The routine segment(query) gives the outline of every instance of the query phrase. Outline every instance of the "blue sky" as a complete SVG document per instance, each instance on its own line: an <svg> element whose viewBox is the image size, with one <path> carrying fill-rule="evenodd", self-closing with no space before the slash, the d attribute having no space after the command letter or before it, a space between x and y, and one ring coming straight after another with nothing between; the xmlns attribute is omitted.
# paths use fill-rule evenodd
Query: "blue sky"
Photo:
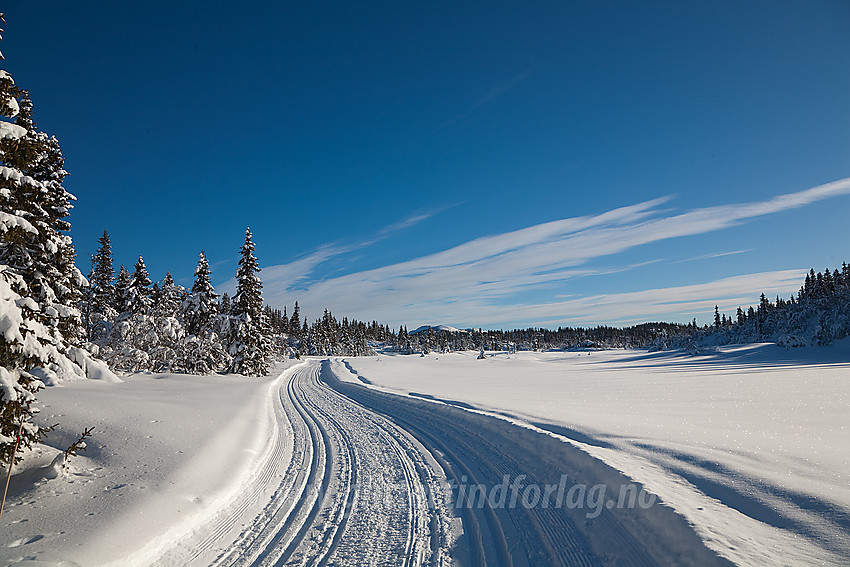
<svg viewBox="0 0 850 567"><path fill-rule="evenodd" d="M418 327L422 322L488 327L708 319L716 302L728 313L764 292L787 295L798 288L802 270L833 267L850 258L850 184L840 182L850 176L850 6L845 2L408 2L244 3L198 2L92 3L10 2L2 49L17 83L32 92L39 127L59 137L71 175L65 184L79 199L71 218L79 265L85 273L99 234L109 230L117 262L131 265L141 253L156 280L170 270L178 281L189 286L199 250L206 250L218 289L230 290L245 226L252 227L269 303L291 306L296 299L311 318L327 307L338 314Z"/></svg>

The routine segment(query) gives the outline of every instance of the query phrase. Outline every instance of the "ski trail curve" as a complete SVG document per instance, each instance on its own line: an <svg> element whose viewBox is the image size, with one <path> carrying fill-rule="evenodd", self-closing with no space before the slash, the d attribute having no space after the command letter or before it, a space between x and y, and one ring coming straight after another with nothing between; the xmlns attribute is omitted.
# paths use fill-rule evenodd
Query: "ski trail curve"
<svg viewBox="0 0 850 567"><path fill-rule="evenodd" d="M325 385L320 379L322 368L320 361L309 361L283 375L274 400L275 426L265 455L237 499L198 530L194 536L165 555L157 564L174 565L257 566L353 566L358 565L443 566L452 564L451 549L457 531L444 492L445 479L434 457L415 439L393 422L367 409Z"/></svg>
<svg viewBox="0 0 850 567"><path fill-rule="evenodd" d="M642 567L669 565L729 565L706 548L680 515L659 504L648 509L601 507L594 515L584 508L499 503L486 496L464 506L465 491L480 487L488 489L506 480L541 487L569 479L570 486L603 486L612 494L631 481L578 449L546 435L498 419L442 403L395 395L337 379L332 361L310 360L285 372L277 382L270 415L274 422L261 458L237 498L198 529L195 534L156 563L163 565L265 566L333 566L386 565L410 567L455 565L512 567L616 565Z"/></svg>

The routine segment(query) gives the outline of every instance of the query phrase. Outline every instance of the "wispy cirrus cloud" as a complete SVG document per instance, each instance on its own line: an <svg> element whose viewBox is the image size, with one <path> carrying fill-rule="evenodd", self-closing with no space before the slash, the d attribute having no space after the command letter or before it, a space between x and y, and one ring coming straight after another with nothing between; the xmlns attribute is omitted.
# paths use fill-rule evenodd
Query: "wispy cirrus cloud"
<svg viewBox="0 0 850 567"><path fill-rule="evenodd" d="M377 233L378 237L382 237L415 226L424 221L432 217L436 214L450 207L442 207L442 208L416 213L410 215L397 222L391 224L383 228Z"/></svg>
<svg viewBox="0 0 850 567"><path fill-rule="evenodd" d="M290 290L311 279L319 266L336 257L343 256L376 243L400 231L411 228L425 221L442 212L458 205L459 203L420 211L411 214L378 230L374 237L351 244L327 243L287 264L272 266L263 269L263 278L268 289L270 284L283 285ZM223 290L230 292L235 290L235 279L231 279L221 285ZM224 260L216 263L220 264L232 260Z"/></svg>
<svg viewBox="0 0 850 567"><path fill-rule="evenodd" d="M439 126L438 130L446 127L463 120L485 105L494 101L524 81L535 72L536 67L531 67L515 75L506 81L495 86L489 90L471 104L465 111L454 116Z"/></svg>
<svg viewBox="0 0 850 567"><path fill-rule="evenodd" d="M753 251L753 249L744 249L740 250L737 250L725 252L721 252L701 255L675 261L671 263L682 263L694 261L711 259L746 253Z"/></svg>
<svg viewBox="0 0 850 567"><path fill-rule="evenodd" d="M568 317L577 324L591 325L602 321L613 324L629 324L662 319L665 315L688 313L696 315L712 313L716 305L723 312L731 313L739 306L751 305L755 289L770 296L787 294L799 288L801 280L807 272L801 269L764 272L734 276L694 285L668 287L613 294L601 294L554 303L549 303L531 306L531 315L542 324L555 323Z"/></svg>
<svg viewBox="0 0 850 567"><path fill-rule="evenodd" d="M418 211L411 214L396 222L389 224L378 231L377 236L373 239L366 242L370 244L389 235L405 229L411 228L433 217L438 214L462 204L462 202L458 202L449 205Z"/></svg>
<svg viewBox="0 0 850 567"><path fill-rule="evenodd" d="M655 318L666 313L698 312L721 299L746 304L754 290L782 293L795 290L799 283L800 271L769 272L715 281L699 286L687 286L607 296L582 297L560 302L526 303L515 298L522 293L555 285L570 279L604 273L586 265L593 260L653 242L721 230L761 216L797 208L816 201L850 193L850 178L762 201L709 207L678 213L660 208L668 201L667 197L614 209L601 214L557 220L506 233L482 237L440 252L379 268L313 281L297 292L301 305L319 309L326 307L349 316L382 320L390 323L447 321L468 325L491 325L515 321L558 322L622 322ZM306 272L316 267L319 256L264 270L266 301L281 306L291 301L293 284L307 277ZM633 303L626 310L621 300Z"/></svg>

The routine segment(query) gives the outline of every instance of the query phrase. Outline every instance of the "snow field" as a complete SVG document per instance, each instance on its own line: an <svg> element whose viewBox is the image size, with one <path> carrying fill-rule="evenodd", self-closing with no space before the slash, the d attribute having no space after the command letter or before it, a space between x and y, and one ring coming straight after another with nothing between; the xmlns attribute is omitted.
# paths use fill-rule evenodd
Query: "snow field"
<svg viewBox="0 0 850 567"><path fill-rule="evenodd" d="M420 397L405 397L363 386L363 376L353 376L348 361L331 360L328 364L334 372L322 375L327 385L372 411L388 417L400 427L411 433L438 461L453 488L452 505L462 514L464 533L456 552L458 565L595 565L607 563L629 565L725 565L729 564L707 549L686 522L667 507L654 505L618 506L613 499L627 487L638 493L641 489L614 469L574 447L541 432L480 412ZM609 497L598 506L570 505L569 499L542 502L534 496L527 502L528 488L540 495L541 488L557 486L559 482L572 493L574 488ZM524 487L521 499L500 500L493 497L495 488L507 485ZM467 497L474 493L489 492L489 497ZM336 376L347 376L348 381L340 381Z"/></svg>
<svg viewBox="0 0 850 567"><path fill-rule="evenodd" d="M739 565L841 565L848 552L848 448L844 442L849 424L847 348L784 351L770 345L725 348L700 358L630 351L497 354L477 361L477 352L415 356L382 356L283 363L272 378L135 374L118 383L87 380L61 383L38 394L42 424L61 423L50 439L18 467L0 527L0 563L12 565L444 565L489 563L591 565L606 557L637 565L724 563L702 546ZM682 516L664 506L636 509L500 506L455 508L445 483L495 486L505 478L548 487L566 475L571 485L620 487L634 479ZM50 466L55 456L90 425L96 428L88 449L61 475Z"/></svg>
<svg viewBox="0 0 850 567"><path fill-rule="evenodd" d="M39 397L43 424L60 423L41 450L20 466L25 472L13 478L13 493L4 513L0 533L0 558L8 564L85 565L147 565L155 561L169 564L160 556L170 549L175 565L184 564L182 555L173 551L212 522L220 521L220 513L242 497L256 472L261 471L278 448L271 440L280 439L272 396L284 377L260 379L237 376L202 376L141 374L125 377L125 383L111 384L95 381L75 381L41 391ZM44 478L50 461L88 426L96 427L86 452L73 460L70 472L53 479ZM220 546L230 534L224 529L216 539Z"/></svg>
<svg viewBox="0 0 850 567"><path fill-rule="evenodd" d="M739 565L781 564L785 565L840 564L848 554L850 495L846 479L850 473L846 436L850 421L850 374L846 347L786 351L770 344L727 348L699 358L629 351L498 354L480 362L476 353L432 354L428 356L382 356L344 359L353 372L339 374L353 383L421 398L426 395L460 407L471 406L529 428L540 430L582 449L630 476L686 517L709 547Z"/></svg>

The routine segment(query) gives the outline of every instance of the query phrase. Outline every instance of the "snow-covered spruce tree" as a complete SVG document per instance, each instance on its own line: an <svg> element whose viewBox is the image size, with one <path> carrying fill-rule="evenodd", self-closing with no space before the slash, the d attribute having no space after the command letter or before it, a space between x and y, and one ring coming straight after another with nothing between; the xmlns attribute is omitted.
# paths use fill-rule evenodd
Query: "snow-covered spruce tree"
<svg viewBox="0 0 850 567"><path fill-rule="evenodd" d="M143 259L140 255L133 273L127 279L126 272L122 265L116 285L116 306L121 310L107 340L107 348L100 352L111 367L130 372L149 370L152 366L150 354L159 343L158 331L153 316L149 312L153 303L150 296L152 284Z"/></svg>
<svg viewBox="0 0 850 567"><path fill-rule="evenodd" d="M262 283L257 274L260 270L254 251L254 244L251 239L251 231L247 229L236 276L237 282L237 290L232 302L232 309L229 352L232 357L231 371L250 376L265 376L268 371L268 359L271 353L270 344L264 319L262 293Z"/></svg>
<svg viewBox="0 0 850 567"><path fill-rule="evenodd" d="M285 305L283 311L281 315L280 326L280 332L285 335L290 336L290 324L286 306Z"/></svg>
<svg viewBox="0 0 850 567"><path fill-rule="evenodd" d="M210 272L208 262L202 250L195 272L195 280L190 293L182 302L180 308L180 317L187 332L178 346L178 356L180 367L187 372L201 374L208 374L225 369L230 363L230 357L221 342L219 328L230 319L226 314L219 316L219 305L216 294L210 280Z"/></svg>
<svg viewBox="0 0 850 567"><path fill-rule="evenodd" d="M770 301L762 292L756 309L752 305L745 311L739 307L735 318L727 318L724 326L724 316L720 316L720 324L700 329L694 324L689 333L680 335L667 342L667 347L684 348L693 352L728 344L758 342L774 342L781 346L789 347L813 345L826 345L850 335L850 272L845 263L840 270L828 270L816 274L811 270L796 298L792 296L787 300L777 297L775 302Z"/></svg>
<svg viewBox="0 0 850 567"><path fill-rule="evenodd" d="M301 338L301 330L300 309L298 302L296 301L294 306L293 313L290 320L289 326L290 332L294 338Z"/></svg>
<svg viewBox="0 0 850 567"><path fill-rule="evenodd" d="M104 231L103 235L98 240L100 246L92 259L92 266L88 296L87 336L89 341L96 343L105 339L109 332L111 324L117 315L116 306L116 291L114 283L114 275L112 251L108 232Z"/></svg>
<svg viewBox="0 0 850 567"><path fill-rule="evenodd" d="M155 342L149 352L151 369L158 371L166 370L171 371L180 367L178 353L180 345L184 336L184 329L179 319L179 309L185 294L185 289L175 283L169 271L159 285L154 285L155 291L152 295L152 305L146 318L153 327Z"/></svg>
<svg viewBox="0 0 850 567"><path fill-rule="evenodd" d="M130 274L122 264L119 269L114 287L113 298L113 310L116 317L129 310L130 286Z"/></svg>
<svg viewBox="0 0 850 567"><path fill-rule="evenodd" d="M64 175L61 153L55 139L37 131L32 120L32 104L27 93L16 86L10 74L0 70L0 117L0 155L0 462L6 463L19 458L15 451L16 436L22 423L21 448L27 448L39 440L44 430L31 421L35 393L43 384L33 373L49 379L61 372L83 373L64 354L82 339L80 315L76 307L80 287L85 280L73 264L74 253L70 238L62 232L70 227L66 220L73 198L62 186Z"/></svg>
<svg viewBox="0 0 850 567"><path fill-rule="evenodd" d="M212 329L212 323L218 313L219 304L218 297L210 280L210 273L209 264L202 250L195 271L195 280L189 295L181 307L181 315L188 334L199 336Z"/></svg>
<svg viewBox="0 0 850 567"><path fill-rule="evenodd" d="M157 292L151 294L153 303L152 308L152 313L157 316L164 317L177 317L179 308L185 292L184 288L176 284L169 270L157 288Z"/></svg>
<svg viewBox="0 0 850 567"><path fill-rule="evenodd" d="M226 292L222 294L221 299L219 305L219 312L223 315L230 315L232 308L231 300Z"/></svg>
<svg viewBox="0 0 850 567"><path fill-rule="evenodd" d="M134 268L134 272L130 278L128 288L127 301L126 310L133 314L142 314L147 313L152 304L151 293L151 288L152 282L150 278L141 254Z"/></svg>
<svg viewBox="0 0 850 567"><path fill-rule="evenodd" d="M57 138L37 130L33 117L33 105L28 92L22 89L19 99L20 111L16 119L16 124L27 129L27 133L21 140L20 155L24 157L18 165L23 173L42 184L43 190L38 192L39 200L28 202L34 214L32 220L39 232L42 254L40 258L35 258L34 287L40 295L40 302L46 315L56 319L56 326L68 344L79 346L84 342L84 328L78 307L86 281L75 265L76 254L70 236L66 233L72 228L67 218L76 198L64 189L62 184L68 173L63 169L64 159Z"/></svg>

